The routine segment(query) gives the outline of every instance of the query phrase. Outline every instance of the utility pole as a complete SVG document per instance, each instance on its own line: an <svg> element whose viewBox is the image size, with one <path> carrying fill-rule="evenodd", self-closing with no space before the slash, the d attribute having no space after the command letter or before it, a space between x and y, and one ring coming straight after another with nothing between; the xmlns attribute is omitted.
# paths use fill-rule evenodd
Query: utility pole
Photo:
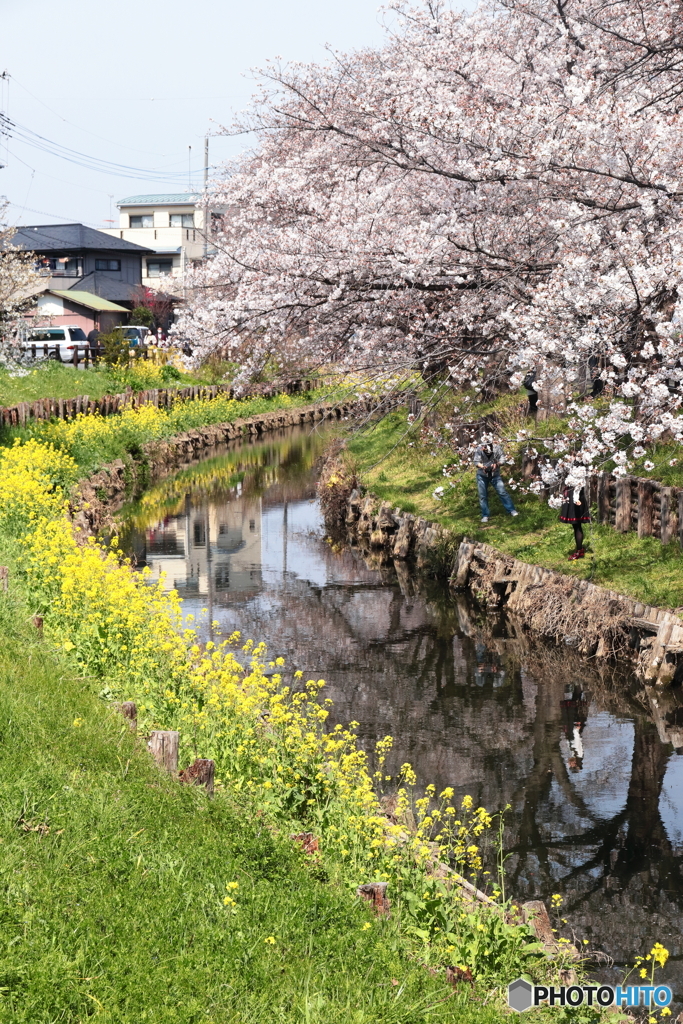
<svg viewBox="0 0 683 1024"><path fill-rule="evenodd" d="M204 244L203 255L206 260L208 253L209 212L208 199L208 191L209 149L209 137L206 136L204 142Z"/></svg>
<svg viewBox="0 0 683 1024"><path fill-rule="evenodd" d="M10 75L8 71L4 70L0 76L0 82L4 91L4 84L6 81L7 87L7 96L6 111L0 110L0 135L5 134L7 138L6 149L6 159L9 160L9 153L8 146L10 135L10 130L11 124L9 121L9 89ZM0 170L7 165L0 163Z"/></svg>

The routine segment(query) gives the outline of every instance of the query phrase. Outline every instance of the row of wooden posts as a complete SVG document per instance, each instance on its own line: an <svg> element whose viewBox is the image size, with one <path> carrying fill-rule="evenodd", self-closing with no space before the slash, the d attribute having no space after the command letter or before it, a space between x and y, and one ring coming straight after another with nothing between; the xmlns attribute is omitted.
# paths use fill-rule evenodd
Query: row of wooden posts
<svg viewBox="0 0 683 1024"><path fill-rule="evenodd" d="M72 419L80 414L109 416L127 409L134 409L150 404L160 408L172 408L177 402L214 399L220 395L230 398L234 397L233 387L228 384L218 384L175 388L163 388L149 389L137 392L129 391L96 399L84 395L69 399L46 398L30 402L22 402L10 407L0 407L0 427L26 426L30 420ZM307 380L296 380L272 385L259 385L253 390L259 397L271 398L280 393L293 394L311 389L312 383ZM243 397L250 397L251 393Z"/></svg>
<svg viewBox="0 0 683 1024"><path fill-rule="evenodd" d="M147 746L157 763L168 772L176 773L178 769L179 741L179 732L156 730L150 733ZM179 779L184 782L204 787L209 795L214 793L215 762L210 759L196 759L194 763L179 774ZM133 731L137 731L137 707L135 702L127 701L119 705L120 711ZM9 571L7 566L0 566L0 589L7 594L9 587ZM34 615L31 622L41 636L43 629L43 616Z"/></svg>
<svg viewBox="0 0 683 1024"><path fill-rule="evenodd" d="M589 482L590 492L589 500L597 505L599 522L612 524L618 532L637 531L638 537L656 536L660 538L662 544L668 544L677 537L683 548L683 488L666 486L655 480L625 476L616 477L611 473L591 474Z"/></svg>
<svg viewBox="0 0 683 1024"><path fill-rule="evenodd" d="M617 476L611 472L589 473L586 487L588 504L597 506L597 522L612 525L619 533L636 532L639 538L652 536L660 539L662 544L666 545L677 539L683 550L683 488L665 485L649 478L640 478L627 475ZM524 456L522 470L524 478L528 480L536 476L538 469L538 459ZM541 496L547 500L551 493L551 488L545 487Z"/></svg>
<svg viewBox="0 0 683 1024"><path fill-rule="evenodd" d="M160 768L177 776L180 782L202 787L209 796L214 795L215 763L212 759L198 758L183 771L178 772L179 749L179 732L175 730L153 730L147 740L147 747ZM388 882L369 882L356 887L356 895L371 904L373 912L379 916L390 916L391 903L387 894ZM548 941L540 929L545 925L553 950L556 944L552 936L546 908L543 903L527 903L522 906L523 917L535 930L540 940L547 946ZM319 852L318 839L311 831L290 835L291 840L299 843L306 855L317 856ZM474 899L489 904L494 901L452 870L451 877ZM124 701L117 707L133 732L137 732L137 704L132 701ZM8 567L0 565L0 589L7 593L9 576ZM43 618L35 615L32 622L42 635Z"/></svg>

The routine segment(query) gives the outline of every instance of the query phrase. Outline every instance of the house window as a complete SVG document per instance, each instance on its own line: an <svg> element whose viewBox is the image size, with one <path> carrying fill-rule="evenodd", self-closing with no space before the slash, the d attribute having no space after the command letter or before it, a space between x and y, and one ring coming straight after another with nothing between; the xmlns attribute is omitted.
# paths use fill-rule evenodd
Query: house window
<svg viewBox="0 0 683 1024"><path fill-rule="evenodd" d="M193 212L188 214L170 214L170 227L176 227L190 228L194 227L194 216Z"/></svg>
<svg viewBox="0 0 683 1024"><path fill-rule="evenodd" d="M216 591L226 591L230 589L230 569L229 565L217 566L215 573L215 587Z"/></svg>
<svg viewBox="0 0 683 1024"><path fill-rule="evenodd" d="M61 276L76 277L82 274L81 262L78 258L58 257L46 258L42 261L42 267L49 270L52 276Z"/></svg>
<svg viewBox="0 0 683 1024"><path fill-rule="evenodd" d="M121 271L121 261L118 259L96 259L95 266L96 271Z"/></svg>
<svg viewBox="0 0 683 1024"><path fill-rule="evenodd" d="M36 329L30 332L30 342L60 342L65 340L65 332L63 328L48 328L46 329Z"/></svg>
<svg viewBox="0 0 683 1024"><path fill-rule="evenodd" d="M130 215L130 228L153 228L153 214L145 214L143 215Z"/></svg>
<svg viewBox="0 0 683 1024"><path fill-rule="evenodd" d="M169 259L170 260L147 260L147 276L151 278L156 278L164 276L170 276L172 273L173 261Z"/></svg>

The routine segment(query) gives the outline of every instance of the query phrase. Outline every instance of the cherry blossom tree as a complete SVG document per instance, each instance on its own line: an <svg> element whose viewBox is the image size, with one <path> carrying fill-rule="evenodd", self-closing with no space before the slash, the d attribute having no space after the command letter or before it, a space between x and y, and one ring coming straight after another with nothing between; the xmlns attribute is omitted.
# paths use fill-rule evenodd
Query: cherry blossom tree
<svg viewBox="0 0 683 1024"><path fill-rule="evenodd" d="M531 367L541 387L549 381L568 396L585 389L596 373L615 399L607 416L576 405L571 436L583 439L575 454L586 464L609 457L625 436L640 445L664 434L683 438L679 409L683 370L679 357L679 291L683 267L681 139L683 79L683 2L676 0L490 0L469 17L437 2L389 7L386 45L349 54L331 53L327 65L272 65L260 73L260 91L249 113L225 131L255 134L257 146L215 183L211 199L227 211L216 254L191 281L195 297L178 324L199 357L219 348L250 372L272 357L298 366L333 362L354 367L447 369L455 386L506 381L516 388Z"/></svg>
<svg viewBox="0 0 683 1024"><path fill-rule="evenodd" d="M0 360L7 363L16 357L16 332L21 323L22 314L33 304L32 296L41 280L39 274L35 269L35 255L11 244L11 239L15 233L15 228L0 228ZM4 210L0 207L0 223L2 223Z"/></svg>

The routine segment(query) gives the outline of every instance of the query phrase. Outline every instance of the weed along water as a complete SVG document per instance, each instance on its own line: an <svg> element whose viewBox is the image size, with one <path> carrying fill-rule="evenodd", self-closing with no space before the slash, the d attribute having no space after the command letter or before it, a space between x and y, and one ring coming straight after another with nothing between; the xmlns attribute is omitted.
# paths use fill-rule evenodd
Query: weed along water
<svg viewBox="0 0 683 1024"><path fill-rule="evenodd" d="M356 548L334 546L326 539L315 494L316 462L325 442L325 432L291 431L257 444L244 444L160 482L122 514L121 544L156 581L163 574L184 600L184 612L196 617L201 638L209 639L214 630L267 641L270 658L280 657L310 678L325 678L333 722L357 722L362 744L369 750L386 734L395 737L385 767L394 776L403 762L412 762L419 781L454 787L457 800L468 794L490 811L506 807L507 891L521 900L541 899L554 908L557 936L576 937L623 966L661 941L672 954L660 980L672 986L677 1001L683 994L683 943L679 934L683 901L683 708L635 688L627 674L614 667L601 673L572 650L531 645L511 621L483 616L474 605L436 582L418 584L412 576L363 558ZM605 962L598 972L605 982L618 982L620 973Z"/></svg>

